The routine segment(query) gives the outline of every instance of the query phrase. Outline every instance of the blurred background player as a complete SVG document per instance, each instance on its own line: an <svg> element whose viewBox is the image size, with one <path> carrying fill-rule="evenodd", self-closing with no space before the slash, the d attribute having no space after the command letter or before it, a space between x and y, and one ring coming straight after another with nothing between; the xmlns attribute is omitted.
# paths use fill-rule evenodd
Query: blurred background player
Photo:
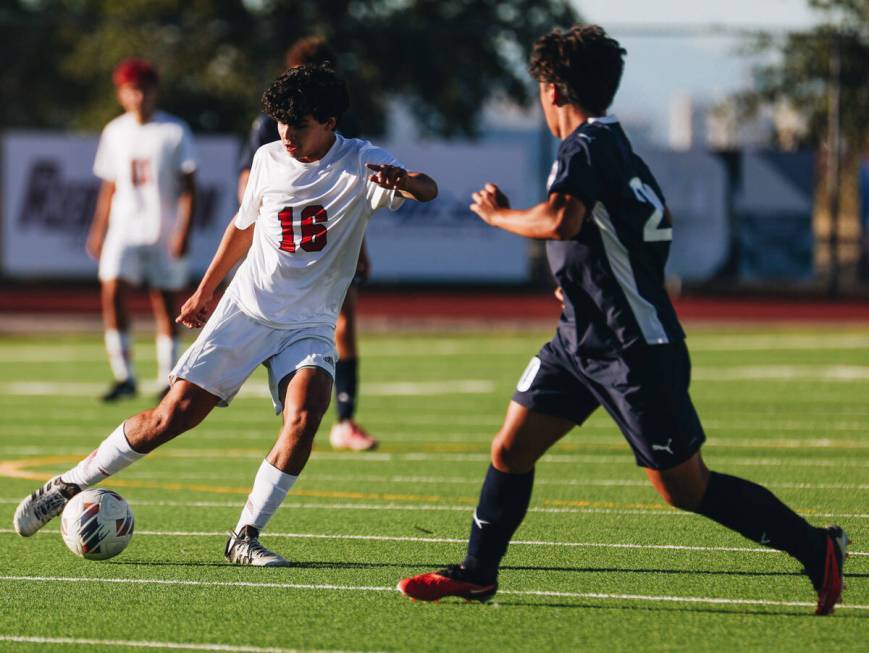
<svg viewBox="0 0 869 653"><path fill-rule="evenodd" d="M177 306L176 293L186 284L187 272L186 262L195 203L195 171L197 167L191 132L187 124L175 116L157 110L158 74L152 63L138 59L127 59L117 65L112 76L118 100L125 113L108 123L102 132L93 169L102 182L87 244L87 252L98 260L106 348L115 383L101 400L109 402L136 395L137 387L131 352L130 323L126 302L130 286L144 286L148 288L156 326L157 380L160 397L168 390L168 376L178 356L177 327L173 320Z"/></svg>
<svg viewBox="0 0 869 653"><path fill-rule="evenodd" d="M336 324L336 344L339 360L336 366L335 385L337 419L330 433L330 443L334 449L367 450L376 448L378 441L367 433L354 419L358 389L358 354L355 309L359 288L367 279L370 267L365 244L363 240L353 282L348 290ZM238 194L239 202L243 199L255 152L263 145L279 140L276 120L262 112L253 123L239 162ZM285 64L287 68L306 64L321 65L325 64L334 69L336 60L335 53L322 37L311 36L296 41L286 53ZM345 138L354 138L358 136L357 122L349 111L341 119L338 130Z"/></svg>
<svg viewBox="0 0 869 653"><path fill-rule="evenodd" d="M466 558L460 565L402 580L398 590L415 599L436 600L449 595L484 601L496 594L499 565L509 542L525 516L531 496L536 462L557 442L602 405L618 425L655 490L669 505L702 515L762 545L783 551L802 563L818 595L816 614L830 614L842 596L842 570L848 539L841 527L815 528L765 488L748 480L708 470L700 453L706 437L689 394L691 366L684 333L664 287L664 271L672 238L672 220L658 183L643 160L635 154L616 116L606 115L621 81L624 50L597 25L554 31L538 39L533 48L529 69L539 86L539 96L547 126L561 142L547 185L547 200L526 210L512 210L506 196L492 183L472 195L471 209L487 224L521 236L545 240L547 256L564 308L554 337L532 359L519 380L502 427L492 443L490 464L473 517Z"/></svg>

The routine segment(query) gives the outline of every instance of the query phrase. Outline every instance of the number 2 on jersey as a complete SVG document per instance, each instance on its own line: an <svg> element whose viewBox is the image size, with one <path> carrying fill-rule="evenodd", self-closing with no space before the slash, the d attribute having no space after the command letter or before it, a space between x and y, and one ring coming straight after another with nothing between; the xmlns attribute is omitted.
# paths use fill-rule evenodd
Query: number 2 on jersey
<svg viewBox="0 0 869 653"><path fill-rule="evenodd" d="M325 208L320 205L311 205L302 209L300 223L301 239L299 245L305 252L314 252L321 251L327 244L327 229L324 223L328 220ZM294 211L293 207L286 207L277 214L282 230L282 237L279 248L284 251L292 253L296 251L295 235L293 225L293 217Z"/></svg>
<svg viewBox="0 0 869 653"><path fill-rule="evenodd" d="M643 233L643 241L649 242L672 241L672 228L668 226L662 226L665 211L663 203L652 188L648 185L642 182L638 177L633 177L629 183L631 188L637 200L643 203L652 205L654 209L652 213L645 223Z"/></svg>

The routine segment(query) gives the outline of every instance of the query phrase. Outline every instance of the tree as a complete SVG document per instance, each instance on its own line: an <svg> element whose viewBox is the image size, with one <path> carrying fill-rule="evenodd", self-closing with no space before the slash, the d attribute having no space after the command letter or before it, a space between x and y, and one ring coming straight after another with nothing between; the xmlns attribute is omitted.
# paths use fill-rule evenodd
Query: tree
<svg viewBox="0 0 869 653"><path fill-rule="evenodd" d="M864 118L869 112L869 32L869 2L865 0L809 0L810 6L826 13L827 22L812 30L788 33L782 37L768 34L759 36L752 48L755 52L776 54L775 60L756 68L754 72L754 89L739 95L744 107L752 111L764 104L774 104L784 100L804 114L807 124L803 145L817 145L824 142L828 125L829 95L831 84L831 58L837 49L841 58L841 82L842 132L849 151L865 151L869 143L869 125Z"/></svg>
<svg viewBox="0 0 869 653"><path fill-rule="evenodd" d="M869 125L865 119L869 109L869 0L809 0L810 7L825 13L825 22L811 31L787 33L782 39L763 34L754 44L755 52L776 53L775 61L756 68L754 76L755 88L740 95L738 99L749 113L764 105L785 102L803 115L807 127L798 145L814 147L826 155L819 160L821 177L818 189L824 199L816 213L815 228L821 246L817 250L817 264L826 271L827 290L830 295L839 294L844 268L856 273L859 265L869 271L869 241L864 233L862 247L855 235L859 233L857 173L860 159L869 149Z"/></svg>
<svg viewBox="0 0 869 653"><path fill-rule="evenodd" d="M8 85L18 90L16 106L2 109L0 120L4 126L35 126L97 129L118 111L110 83L110 70L122 57L138 55L155 60L163 80L161 106L187 119L196 131L245 131L257 109L261 90L281 71L284 50L297 38L313 34L327 37L338 55L338 66L348 79L354 111L368 134L380 134L384 129L388 101L401 96L426 132L442 135L473 134L480 111L489 99L506 98L525 104L531 96L524 64L534 39L554 26L569 26L577 19L567 0L266 0L255 2L238 0L14 0L0 12L0 36L8 36L0 48L14 50L4 61L21 61L24 69L0 72L5 91Z"/></svg>

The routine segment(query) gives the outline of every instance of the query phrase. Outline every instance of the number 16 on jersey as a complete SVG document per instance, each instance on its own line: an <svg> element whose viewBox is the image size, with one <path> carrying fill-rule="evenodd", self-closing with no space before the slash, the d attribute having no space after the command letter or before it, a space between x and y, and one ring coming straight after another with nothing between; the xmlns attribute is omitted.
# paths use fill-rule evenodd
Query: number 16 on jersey
<svg viewBox="0 0 869 653"><path fill-rule="evenodd" d="M303 208L300 215L299 228L301 238L298 247L307 252L315 252L320 251L327 245L327 229L324 223L328 220L327 213L324 207L320 205L312 205ZM286 207L277 213L282 231L282 236L279 249L291 253L296 253L297 244L295 240L294 221L294 207Z"/></svg>

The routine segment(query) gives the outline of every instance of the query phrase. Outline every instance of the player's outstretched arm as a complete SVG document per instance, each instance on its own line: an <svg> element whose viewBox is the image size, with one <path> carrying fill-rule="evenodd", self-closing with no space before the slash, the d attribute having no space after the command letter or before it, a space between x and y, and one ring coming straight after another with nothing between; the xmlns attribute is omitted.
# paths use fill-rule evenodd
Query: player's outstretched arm
<svg viewBox="0 0 869 653"><path fill-rule="evenodd" d="M374 172L368 179L387 189L395 189L405 198L423 202L427 202L436 198L438 193L437 183L430 177L423 172L408 171L400 167L386 164L368 164L367 167Z"/></svg>
<svg viewBox="0 0 869 653"><path fill-rule="evenodd" d="M253 225L243 230L236 228L234 217L226 230L219 246L210 264L197 289L182 307L175 321L189 328L198 328L204 325L216 305L216 299L214 295L217 288L230 271L247 253L252 243L254 229Z"/></svg>
<svg viewBox="0 0 869 653"><path fill-rule="evenodd" d="M579 232L586 214L585 205L579 199L565 193L551 193L546 201L525 210L510 209L508 198L492 183L472 194L472 203L469 208L488 224L525 237L550 240L567 240L576 236Z"/></svg>

